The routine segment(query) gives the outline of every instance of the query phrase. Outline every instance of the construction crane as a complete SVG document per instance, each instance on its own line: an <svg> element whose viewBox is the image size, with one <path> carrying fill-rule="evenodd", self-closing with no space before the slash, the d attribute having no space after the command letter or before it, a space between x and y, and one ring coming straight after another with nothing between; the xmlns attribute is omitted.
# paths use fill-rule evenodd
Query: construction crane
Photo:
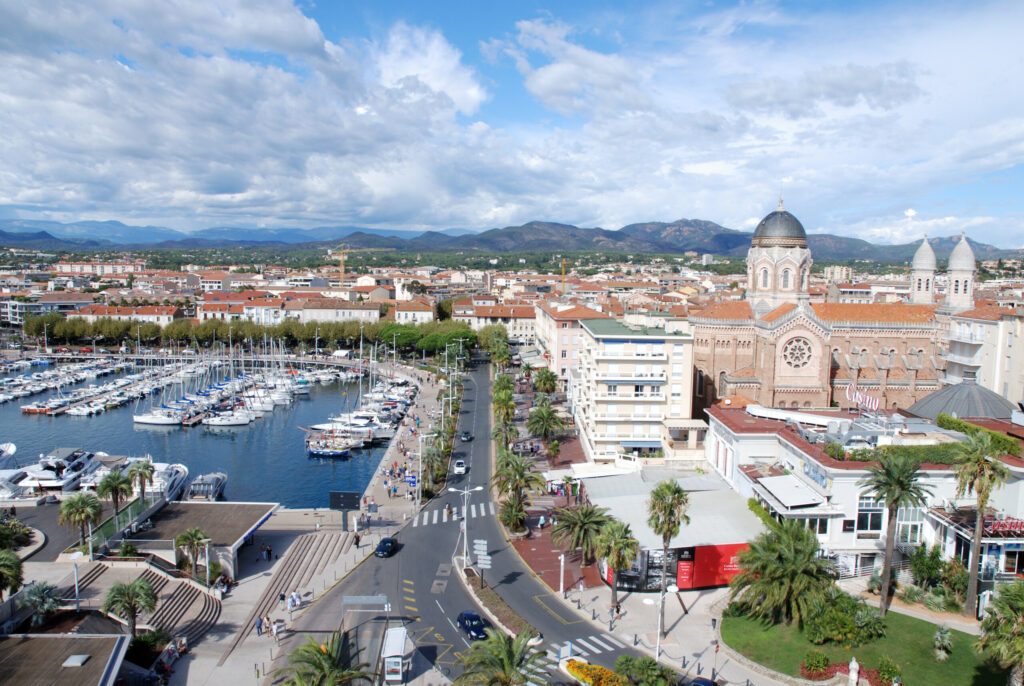
<svg viewBox="0 0 1024 686"><path fill-rule="evenodd" d="M561 264L562 290L562 296L565 297L567 293L566 282L566 259L562 257Z"/></svg>
<svg viewBox="0 0 1024 686"><path fill-rule="evenodd" d="M339 287L343 287L345 279L345 262L347 251L342 245L338 251L339 267L340 272L339 275Z"/></svg>

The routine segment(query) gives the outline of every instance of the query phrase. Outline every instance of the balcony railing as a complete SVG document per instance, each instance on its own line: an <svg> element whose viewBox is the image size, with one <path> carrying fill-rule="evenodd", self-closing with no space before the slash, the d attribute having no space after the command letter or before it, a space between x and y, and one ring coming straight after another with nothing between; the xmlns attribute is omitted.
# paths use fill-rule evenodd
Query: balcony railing
<svg viewBox="0 0 1024 686"><path fill-rule="evenodd" d="M972 344L982 344L985 342L985 338L980 335L967 332L960 333L962 332L951 331L944 337L948 341L958 342Z"/></svg>
<svg viewBox="0 0 1024 686"><path fill-rule="evenodd" d="M609 422L649 422L647 421L660 422L665 418L663 413L639 415L624 415L598 414L593 417L594 421Z"/></svg>
<svg viewBox="0 0 1024 686"><path fill-rule="evenodd" d="M652 360L667 360L667 353L620 352L612 353L610 352L596 352L593 357L598 360L622 360L629 359Z"/></svg>
<svg viewBox="0 0 1024 686"><path fill-rule="evenodd" d="M977 359L977 355L968 355L970 356L961 355L949 352L943 352L942 357L948 361L967 366L981 367L981 362Z"/></svg>
<svg viewBox="0 0 1024 686"><path fill-rule="evenodd" d="M598 392L595 396L597 400L623 401L634 400L662 401L666 398L666 394L635 393L624 393L611 394Z"/></svg>
<svg viewBox="0 0 1024 686"><path fill-rule="evenodd" d="M619 371L613 372L609 371L597 372L594 377L599 380L630 379L643 379L664 380L668 377L665 371L653 372L647 371L641 372L628 370L626 371Z"/></svg>

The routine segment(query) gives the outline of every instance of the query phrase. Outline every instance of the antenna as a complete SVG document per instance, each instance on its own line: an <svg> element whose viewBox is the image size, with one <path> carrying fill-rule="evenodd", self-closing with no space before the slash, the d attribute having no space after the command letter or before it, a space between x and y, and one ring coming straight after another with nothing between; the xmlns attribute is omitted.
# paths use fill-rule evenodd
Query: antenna
<svg viewBox="0 0 1024 686"><path fill-rule="evenodd" d="M780 187L777 209L777 211L785 211L784 205L783 194Z"/></svg>

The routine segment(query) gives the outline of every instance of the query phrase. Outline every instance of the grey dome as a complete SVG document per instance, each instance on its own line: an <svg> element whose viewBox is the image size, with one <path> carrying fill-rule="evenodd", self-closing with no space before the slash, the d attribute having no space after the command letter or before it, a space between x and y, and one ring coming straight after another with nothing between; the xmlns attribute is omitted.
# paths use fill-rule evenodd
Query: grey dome
<svg viewBox="0 0 1024 686"><path fill-rule="evenodd" d="M976 260L975 255L966 238L965 234L962 234L961 239L954 248L950 256L948 267L949 271L975 271L976 267Z"/></svg>
<svg viewBox="0 0 1024 686"><path fill-rule="evenodd" d="M1009 419L1015 408L1013 404L995 392L976 384L973 380L965 379L960 383L947 386L930 394L908 408L908 412L917 416L934 420L941 412L959 417L984 417L998 419Z"/></svg>
<svg viewBox="0 0 1024 686"><path fill-rule="evenodd" d="M793 215L785 210L780 199L778 208L763 218L757 226L752 239L753 245L762 246L781 245L806 247L807 241L806 232L800 221Z"/></svg>
<svg viewBox="0 0 1024 686"><path fill-rule="evenodd" d="M937 268L937 263L936 256L926 236L915 253L912 263L912 270L917 271L921 270L928 271L935 271Z"/></svg>

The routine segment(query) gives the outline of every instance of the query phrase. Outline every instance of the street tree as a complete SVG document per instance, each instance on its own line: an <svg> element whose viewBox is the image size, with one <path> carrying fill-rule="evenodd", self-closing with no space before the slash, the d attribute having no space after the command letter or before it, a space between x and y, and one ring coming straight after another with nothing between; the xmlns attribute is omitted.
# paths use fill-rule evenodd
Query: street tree
<svg viewBox="0 0 1024 686"><path fill-rule="evenodd" d="M619 572L630 568L639 554L639 543L633 535L629 525L616 519L612 518L602 529L595 543L595 550L597 555L604 558L607 565L612 570L611 589L611 607L616 608L618 604L617 599L617 582Z"/></svg>
<svg viewBox="0 0 1024 686"><path fill-rule="evenodd" d="M981 623L982 634L976 645L979 652L993 659L1002 667L1011 671L1007 683L1013 686L1024 686L1024 580L1017 580L1011 583L1000 586L997 592L985 609L985 616Z"/></svg>
<svg viewBox="0 0 1024 686"><path fill-rule="evenodd" d="M79 544L84 545L87 526L97 524L101 521L102 513L102 505L96 494L80 492L69 496L61 502L58 515L58 522L63 525L79 528L80 536Z"/></svg>
<svg viewBox="0 0 1024 686"><path fill-rule="evenodd" d="M487 638L473 643L468 650L464 651L460 659L465 669L455 681L455 685L494 686L524 686L532 678L531 674L544 653L533 649L529 644L535 635L532 631L526 631L513 637L492 629L486 629Z"/></svg>
<svg viewBox="0 0 1024 686"><path fill-rule="evenodd" d="M558 509L555 516L556 522L552 529L552 540L558 545L571 550L581 550L583 564L590 564L594 559L597 538L604 527L611 518L606 509L589 503L583 503L572 507Z"/></svg>
<svg viewBox="0 0 1024 686"><path fill-rule="evenodd" d="M137 619L140 614L153 612L156 608L157 598L152 586L148 580L140 577L130 582L122 582L114 583L108 590L101 607L104 613L116 615L124 619L127 625L129 635L135 638Z"/></svg>
<svg viewBox="0 0 1024 686"><path fill-rule="evenodd" d="M661 577L661 593L663 597L666 592L666 585L669 572L668 566L668 548L672 539L679 535L682 525L689 524L689 518L686 512L689 502L687 493L673 478L658 483L651 493L648 502L648 524L655 533L661 537L663 546L662 563L664 567ZM661 624L665 632L664 609L664 597L660 604Z"/></svg>

